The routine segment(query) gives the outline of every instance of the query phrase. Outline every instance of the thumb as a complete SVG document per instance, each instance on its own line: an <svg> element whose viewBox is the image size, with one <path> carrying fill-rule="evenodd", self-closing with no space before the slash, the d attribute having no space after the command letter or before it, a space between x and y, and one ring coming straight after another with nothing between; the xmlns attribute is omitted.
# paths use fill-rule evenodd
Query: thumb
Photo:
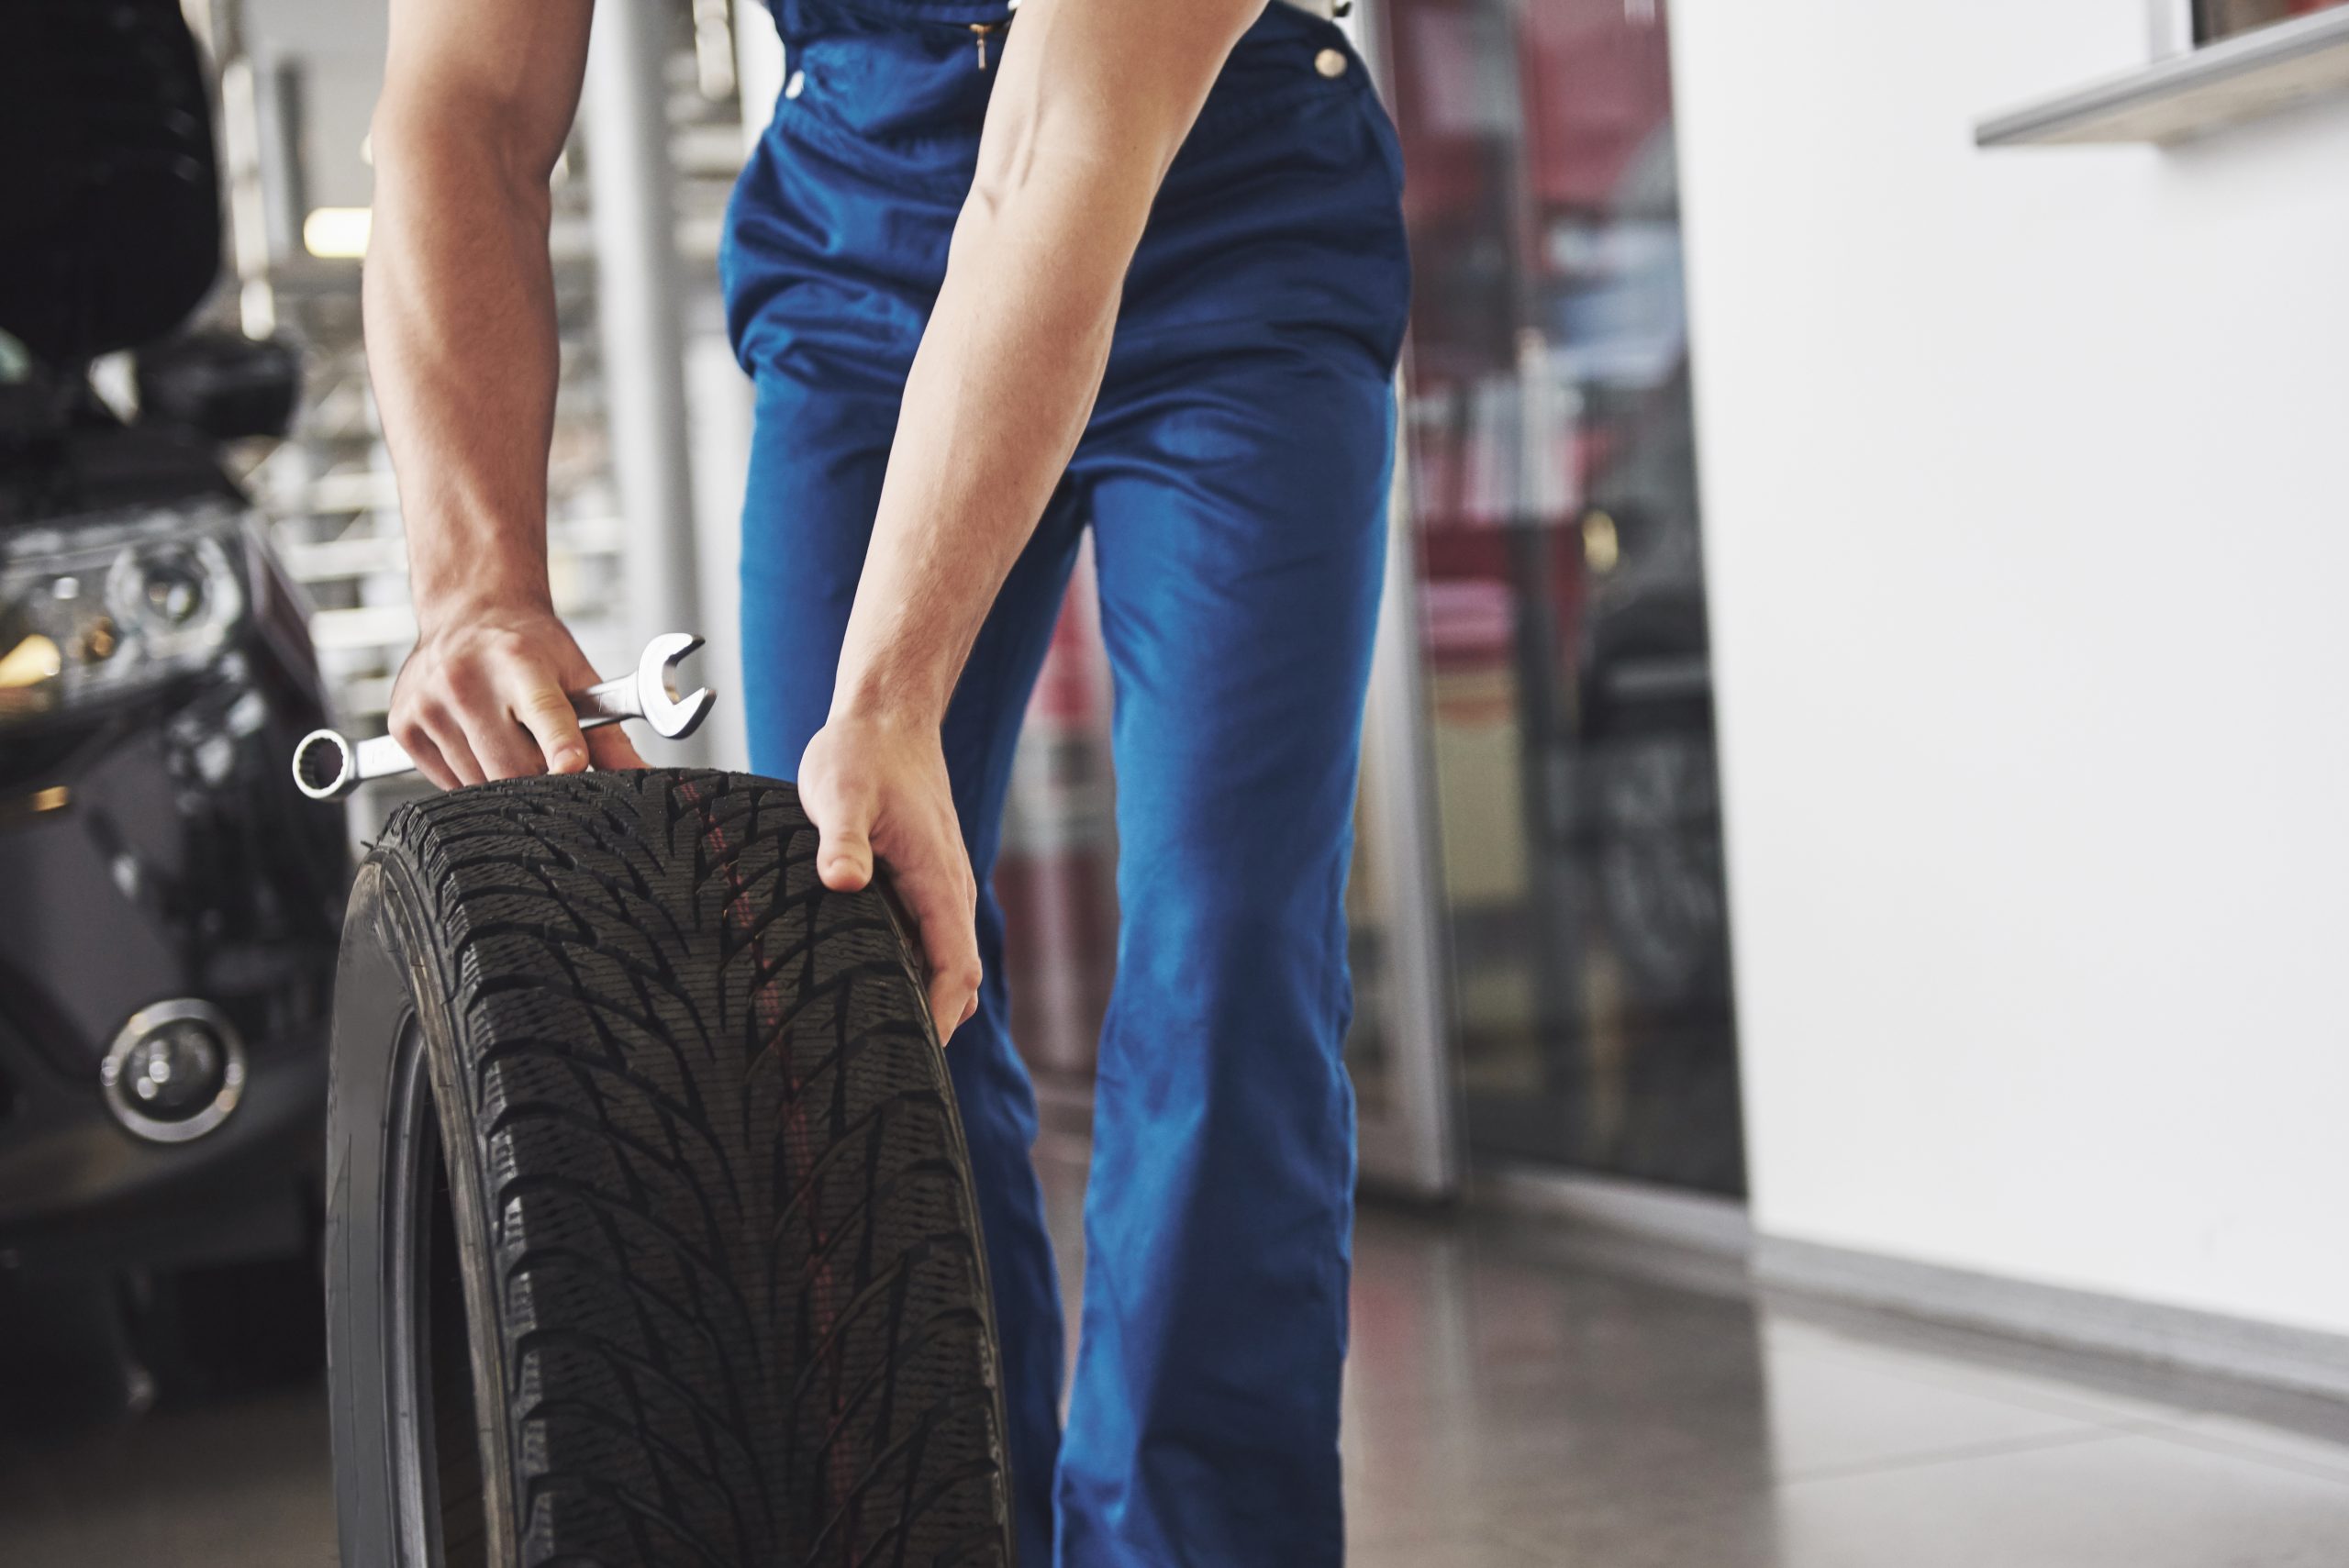
<svg viewBox="0 0 2349 1568"><path fill-rule="evenodd" d="M873 875L873 853L869 835L869 814L853 806L846 806L820 823L817 867L822 884L835 891L853 891L866 886Z"/></svg>
<svg viewBox="0 0 2349 1568"><path fill-rule="evenodd" d="M529 731L543 753L548 772L559 773L577 773L588 763L589 752L575 715L563 693L552 684L542 684L529 689L513 709L517 718Z"/></svg>

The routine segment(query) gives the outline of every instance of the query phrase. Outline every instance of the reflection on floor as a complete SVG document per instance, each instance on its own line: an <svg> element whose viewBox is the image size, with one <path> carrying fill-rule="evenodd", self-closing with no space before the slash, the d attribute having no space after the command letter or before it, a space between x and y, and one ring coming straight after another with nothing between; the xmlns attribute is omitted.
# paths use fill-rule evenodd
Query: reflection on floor
<svg viewBox="0 0 2349 1568"><path fill-rule="evenodd" d="M16 1568L330 1568L338 1559L327 1447L328 1436L323 1389L164 1414L47 1452L0 1451L0 1562Z"/></svg>
<svg viewBox="0 0 2349 1568"><path fill-rule="evenodd" d="M1739 1268L1639 1245L1487 1221L1460 1225L1366 1213L1360 1236L1347 1440L1353 1568L2337 1568L2349 1562L2349 1407L2042 1351L1876 1315L1753 1296Z"/></svg>
<svg viewBox="0 0 2349 1568"><path fill-rule="evenodd" d="M1733 1265L1639 1244L1502 1221L1369 1210L1360 1228L1348 1438L1353 1568L2297 1568L2349 1563L2349 1408L1753 1295ZM0 1453L0 1562L18 1568L332 1568L334 1551L322 1399L312 1391L168 1416L46 1454ZM1057 1230L1074 1231L1073 1182L1055 1181Z"/></svg>

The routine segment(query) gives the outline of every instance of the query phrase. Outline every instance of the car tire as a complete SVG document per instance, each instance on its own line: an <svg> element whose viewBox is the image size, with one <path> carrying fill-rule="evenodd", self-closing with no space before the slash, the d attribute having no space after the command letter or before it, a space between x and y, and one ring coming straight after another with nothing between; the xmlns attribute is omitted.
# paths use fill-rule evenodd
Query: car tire
<svg viewBox="0 0 2349 1568"><path fill-rule="evenodd" d="M719 773L652 770L517 780L457 791L396 810L358 873L344 935L334 1021L327 1273L334 1469L344 1568L520 1568L524 1565L994 1565L1012 1562L1004 1414L985 1266L963 1132L903 924L882 891L828 891L814 873L817 836L788 784Z"/></svg>

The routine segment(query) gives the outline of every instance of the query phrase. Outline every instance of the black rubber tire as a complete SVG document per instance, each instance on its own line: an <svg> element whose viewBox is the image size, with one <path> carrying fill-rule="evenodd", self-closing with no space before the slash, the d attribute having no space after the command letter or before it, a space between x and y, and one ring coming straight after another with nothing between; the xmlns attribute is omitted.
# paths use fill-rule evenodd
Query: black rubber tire
<svg viewBox="0 0 2349 1568"><path fill-rule="evenodd" d="M826 891L814 875L815 836L790 785L740 775L662 770L513 781L459 791L399 809L360 871L343 938L329 1113L328 1329L335 1474L344 1568L887 1565L986 1568L1013 1562L997 1351L963 1134L902 927L884 895Z"/></svg>

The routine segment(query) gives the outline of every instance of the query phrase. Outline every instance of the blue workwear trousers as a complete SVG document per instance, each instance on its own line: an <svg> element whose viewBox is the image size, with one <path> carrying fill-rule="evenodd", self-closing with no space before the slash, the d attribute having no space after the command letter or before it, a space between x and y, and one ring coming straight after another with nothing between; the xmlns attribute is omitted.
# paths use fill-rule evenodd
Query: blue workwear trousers
<svg viewBox="0 0 2349 1568"><path fill-rule="evenodd" d="M955 802L980 886L981 1006L948 1052L976 1174L1003 1345L1020 1555L1028 1568L1323 1568L1342 1559L1338 1429L1354 1167L1353 1098L1340 1053L1351 1010L1342 912L1364 697L1381 573L1394 412L1390 384L1408 295L1395 136L1339 29L1277 2L1239 45L1169 174L1133 264L1099 401L1067 471L979 634L943 725ZM758 389L741 558L743 630L753 765L786 778L824 718L910 363L943 272L991 83L968 23L1002 21L1002 6L937 0L775 0L790 84L734 195L721 260L733 340ZM1121 923L1116 986L1100 1047L1079 1351L1063 1434L1061 1302L1030 1155L1036 1100L1008 1036L1002 914L988 886L1018 728L1085 528L1094 529L1102 628L1114 675Z"/></svg>

